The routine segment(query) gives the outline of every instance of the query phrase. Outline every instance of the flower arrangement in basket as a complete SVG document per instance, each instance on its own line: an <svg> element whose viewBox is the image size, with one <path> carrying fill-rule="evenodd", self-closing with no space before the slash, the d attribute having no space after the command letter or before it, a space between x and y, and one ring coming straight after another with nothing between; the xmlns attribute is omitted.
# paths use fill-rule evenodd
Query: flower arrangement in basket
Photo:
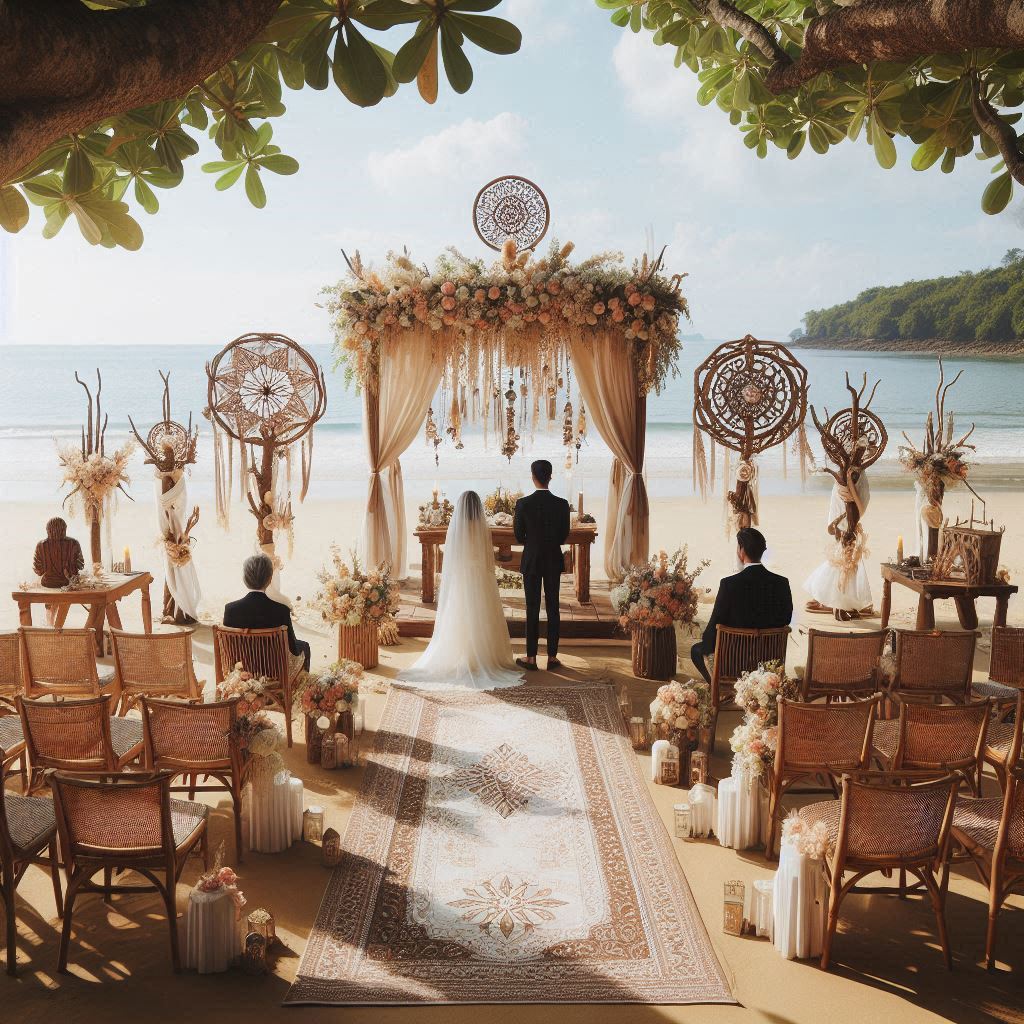
<svg viewBox="0 0 1024 1024"><path fill-rule="evenodd" d="M495 490L484 497L483 502L485 513L489 518L498 514L513 515L517 501L523 496L521 491L511 491L499 485Z"/></svg>
<svg viewBox="0 0 1024 1024"><path fill-rule="evenodd" d="M316 595L313 602L325 622L353 627L372 623L379 626L393 621L400 602L399 584L392 578L390 566L382 565L368 572L364 571L353 552L350 564L343 559L336 544L331 549L331 566L317 573L322 588Z"/></svg>
<svg viewBox="0 0 1024 1024"><path fill-rule="evenodd" d="M712 719L711 696L710 687L702 681L691 680L686 682L674 681L659 687L655 699L650 705L651 723L675 742L685 740L691 746L697 741L700 729L709 727ZM682 742L676 744L682 746Z"/></svg>
<svg viewBox="0 0 1024 1024"><path fill-rule="evenodd" d="M773 765L777 743L779 699L796 699L799 691L797 681L789 678L782 663L776 661L759 665L757 669L744 673L735 685L735 703L745 713L744 722L734 730L730 742L737 763L746 776L761 777Z"/></svg>
<svg viewBox="0 0 1024 1024"><path fill-rule="evenodd" d="M350 708L356 699L363 676L363 667L357 662L343 659L316 673L310 673L305 684L295 697L296 709L308 718L315 719L325 716L331 718Z"/></svg>
<svg viewBox="0 0 1024 1024"><path fill-rule="evenodd" d="M246 717L261 711L273 703L269 681L263 676L258 677L243 668L242 663L238 661L232 670L218 686L218 694L220 699L239 697L238 711L239 717Z"/></svg>
<svg viewBox="0 0 1024 1024"><path fill-rule="evenodd" d="M705 559L691 572L688 567L688 552L685 546L669 555L663 550L645 563L631 567L620 584L611 591L612 606L618 614L620 626L627 630L642 627L665 628L677 621L691 622L696 614L699 595L695 580L710 563Z"/></svg>
<svg viewBox="0 0 1024 1024"><path fill-rule="evenodd" d="M207 893L226 891L235 904L236 912L236 918L240 919L242 909L246 904L246 900L238 885L238 876L234 870L223 865L225 844L222 842L217 849L212 870L200 876L194 887L196 891Z"/></svg>

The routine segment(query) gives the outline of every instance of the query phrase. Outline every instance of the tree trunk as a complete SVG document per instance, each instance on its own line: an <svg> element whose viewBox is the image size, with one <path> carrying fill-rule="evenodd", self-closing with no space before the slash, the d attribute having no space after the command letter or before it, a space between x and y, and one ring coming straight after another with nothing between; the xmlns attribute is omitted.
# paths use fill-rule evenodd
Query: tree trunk
<svg viewBox="0 0 1024 1024"><path fill-rule="evenodd" d="M52 143L65 136L82 132L103 120L143 106L183 96L243 51L268 24L282 0L151 0L145 6L114 10L91 10L78 0L0 0L0 134L0 184L14 180L20 171Z"/></svg>

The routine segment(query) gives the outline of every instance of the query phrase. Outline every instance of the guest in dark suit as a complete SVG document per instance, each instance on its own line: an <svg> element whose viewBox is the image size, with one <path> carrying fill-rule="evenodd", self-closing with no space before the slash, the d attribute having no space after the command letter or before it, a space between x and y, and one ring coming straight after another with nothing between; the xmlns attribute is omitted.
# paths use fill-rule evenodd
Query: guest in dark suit
<svg viewBox="0 0 1024 1024"><path fill-rule="evenodd" d="M567 501L550 493L548 488L553 471L551 462L537 459L531 466L535 492L517 501L514 514L514 531L517 542L523 545L520 569L523 576L526 610L526 658L517 658L517 664L528 670L537 670L536 658L538 647L541 592L543 588L547 620L547 668L552 669L561 667L557 657L560 628L559 602L560 576L564 568L564 558L561 547L568 537L570 529L570 508Z"/></svg>
<svg viewBox="0 0 1024 1024"><path fill-rule="evenodd" d="M272 581L274 569L272 560L265 553L248 557L243 564L243 581L249 592L245 597L227 604L224 609L223 624L228 627L256 629L286 626L290 651L297 658L301 656L304 668L308 671L311 657L310 644L295 637L290 607L268 598L266 591Z"/></svg>
<svg viewBox="0 0 1024 1024"><path fill-rule="evenodd" d="M710 681L710 675L705 661L715 650L717 628L719 624L732 627L765 629L785 627L792 621L793 607L790 584L786 577L770 572L760 562L767 545L761 532L752 528L744 528L737 533L737 554L742 566L740 571L721 580L712 613L700 642L691 647L691 660L705 680Z"/></svg>

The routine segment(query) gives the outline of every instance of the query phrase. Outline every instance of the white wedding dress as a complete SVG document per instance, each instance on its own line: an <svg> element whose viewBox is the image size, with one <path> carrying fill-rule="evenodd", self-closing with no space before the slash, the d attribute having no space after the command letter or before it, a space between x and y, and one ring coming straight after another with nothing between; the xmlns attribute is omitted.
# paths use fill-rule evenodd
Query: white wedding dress
<svg viewBox="0 0 1024 1024"><path fill-rule="evenodd" d="M827 557L810 575L804 582L804 589L813 599L826 608L831 608L843 611L859 611L872 606L872 592L865 558L861 558L851 579L844 580L840 569ZM830 524L845 512L845 503L840 495L838 485L834 484L830 498L827 523ZM862 472L856 486L857 495L865 511L870 501L870 490L867 473ZM830 538L827 546L831 551L835 542Z"/></svg>
<svg viewBox="0 0 1024 1024"><path fill-rule="evenodd" d="M433 635L426 650L412 667L398 674L396 682L423 689L484 691L521 685L524 675L516 668L494 571L494 557L491 537L480 497L475 491L468 491L459 496L444 546L444 561Z"/></svg>

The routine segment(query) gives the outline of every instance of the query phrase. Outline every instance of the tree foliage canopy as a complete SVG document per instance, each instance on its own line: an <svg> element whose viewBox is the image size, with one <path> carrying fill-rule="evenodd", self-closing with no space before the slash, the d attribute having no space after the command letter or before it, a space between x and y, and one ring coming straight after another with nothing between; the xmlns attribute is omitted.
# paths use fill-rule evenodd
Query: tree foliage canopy
<svg viewBox="0 0 1024 1024"><path fill-rule="evenodd" d="M438 97L440 64L453 91L466 93L473 81L469 44L495 54L514 54L522 42L517 27L488 14L501 0L149 0L7 0L0 4L0 35L5 36L6 55L0 55L0 223L7 231L20 231L29 220L29 202L43 208L45 237L55 236L72 216L89 243L137 249L144 236L131 206L153 215L160 208L157 190L178 186L203 134L213 140L222 158L201 165L221 191L240 184L254 207L266 205L265 174L292 175L300 165L273 142L273 121L285 115L284 90L337 88L352 104L371 107L415 79L420 95L431 104Z"/></svg>
<svg viewBox="0 0 1024 1024"><path fill-rule="evenodd" d="M910 282L892 287L875 287L862 292L855 300L822 310L813 310L804 315L805 329L801 341L902 341L1004 342L1024 338L1024 251L1012 248L1003 258L999 267L975 272L963 272L957 276Z"/></svg>
<svg viewBox="0 0 1024 1024"><path fill-rule="evenodd" d="M684 66L698 76L697 97L701 104L716 103L744 136L744 144L763 158L774 145L795 159L808 148L819 154L844 141L861 139L873 148L878 163L887 170L897 163L896 135L909 138L916 146L910 165L921 172L937 165L945 173L952 172L957 160L971 156L993 161L993 177L982 195L982 208L991 215L1002 211L1011 199L1014 181L1024 185L1024 154L1013 126L1022 115L1011 110L1024 104L1024 4L1013 0L720 0L596 0L597 6L611 11L615 25L653 32L653 43L674 47L676 67Z"/></svg>

